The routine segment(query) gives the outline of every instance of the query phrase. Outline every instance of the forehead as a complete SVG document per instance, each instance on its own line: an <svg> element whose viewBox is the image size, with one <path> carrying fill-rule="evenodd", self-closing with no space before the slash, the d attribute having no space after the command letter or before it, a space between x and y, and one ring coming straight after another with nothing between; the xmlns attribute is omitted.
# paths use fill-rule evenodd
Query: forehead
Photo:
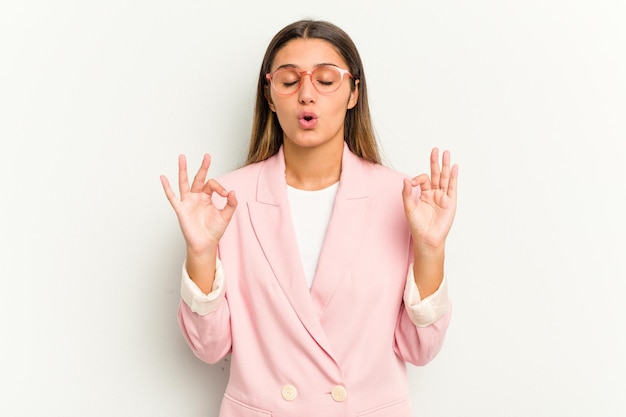
<svg viewBox="0 0 626 417"><path fill-rule="evenodd" d="M292 65L298 68L307 69L311 69L320 64L333 64L342 68L346 68L347 64L332 44L327 41L320 39L308 39L298 38L287 42L277 53L272 64L272 70L285 65Z"/></svg>

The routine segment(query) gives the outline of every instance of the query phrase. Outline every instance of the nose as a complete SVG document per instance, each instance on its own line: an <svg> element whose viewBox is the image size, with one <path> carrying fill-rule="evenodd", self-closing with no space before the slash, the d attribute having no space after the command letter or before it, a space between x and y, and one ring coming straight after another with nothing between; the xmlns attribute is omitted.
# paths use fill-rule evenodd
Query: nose
<svg viewBox="0 0 626 417"><path fill-rule="evenodd" d="M303 104L315 102L316 96L316 91L314 87L312 82L312 78L310 74L305 74L302 76L301 83L302 83L298 92L298 98L299 102Z"/></svg>

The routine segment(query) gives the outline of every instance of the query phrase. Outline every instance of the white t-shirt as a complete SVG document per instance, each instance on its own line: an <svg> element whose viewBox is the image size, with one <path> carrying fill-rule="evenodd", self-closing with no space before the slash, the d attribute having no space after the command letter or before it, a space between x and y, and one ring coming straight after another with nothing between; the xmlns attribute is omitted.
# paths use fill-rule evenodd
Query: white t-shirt
<svg viewBox="0 0 626 417"><path fill-rule="evenodd" d="M312 286L320 254L331 215L339 182L320 190L311 191L298 189L288 186L288 196L290 204L292 217L302 264L309 289Z"/></svg>

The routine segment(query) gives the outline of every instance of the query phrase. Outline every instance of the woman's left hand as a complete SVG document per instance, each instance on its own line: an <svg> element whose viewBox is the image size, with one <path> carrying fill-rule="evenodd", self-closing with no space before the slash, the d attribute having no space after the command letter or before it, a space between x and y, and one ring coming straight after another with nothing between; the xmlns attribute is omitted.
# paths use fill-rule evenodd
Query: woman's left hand
<svg viewBox="0 0 626 417"><path fill-rule="evenodd" d="M457 196L458 165L450 165L450 151L444 151L441 166L439 162L439 150L435 148L431 151L430 162L431 176L424 174L419 175L410 180L405 178L402 194L405 213L416 246L422 249L441 249L445 245L445 241L453 222L456 210ZM419 186L421 191L418 199L413 197L412 189Z"/></svg>

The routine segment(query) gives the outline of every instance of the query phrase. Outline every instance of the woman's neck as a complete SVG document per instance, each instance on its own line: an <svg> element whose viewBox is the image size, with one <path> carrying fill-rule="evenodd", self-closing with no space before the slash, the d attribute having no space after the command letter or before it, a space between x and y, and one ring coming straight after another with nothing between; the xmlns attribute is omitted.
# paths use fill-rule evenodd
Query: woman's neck
<svg viewBox="0 0 626 417"><path fill-rule="evenodd" d="M285 144L284 149L284 153L286 169L285 173L287 184L298 189L313 191L323 189L339 181L341 173L341 166L343 150L343 142L340 142L341 147L335 144L329 144L330 146L307 148L292 146Z"/></svg>

